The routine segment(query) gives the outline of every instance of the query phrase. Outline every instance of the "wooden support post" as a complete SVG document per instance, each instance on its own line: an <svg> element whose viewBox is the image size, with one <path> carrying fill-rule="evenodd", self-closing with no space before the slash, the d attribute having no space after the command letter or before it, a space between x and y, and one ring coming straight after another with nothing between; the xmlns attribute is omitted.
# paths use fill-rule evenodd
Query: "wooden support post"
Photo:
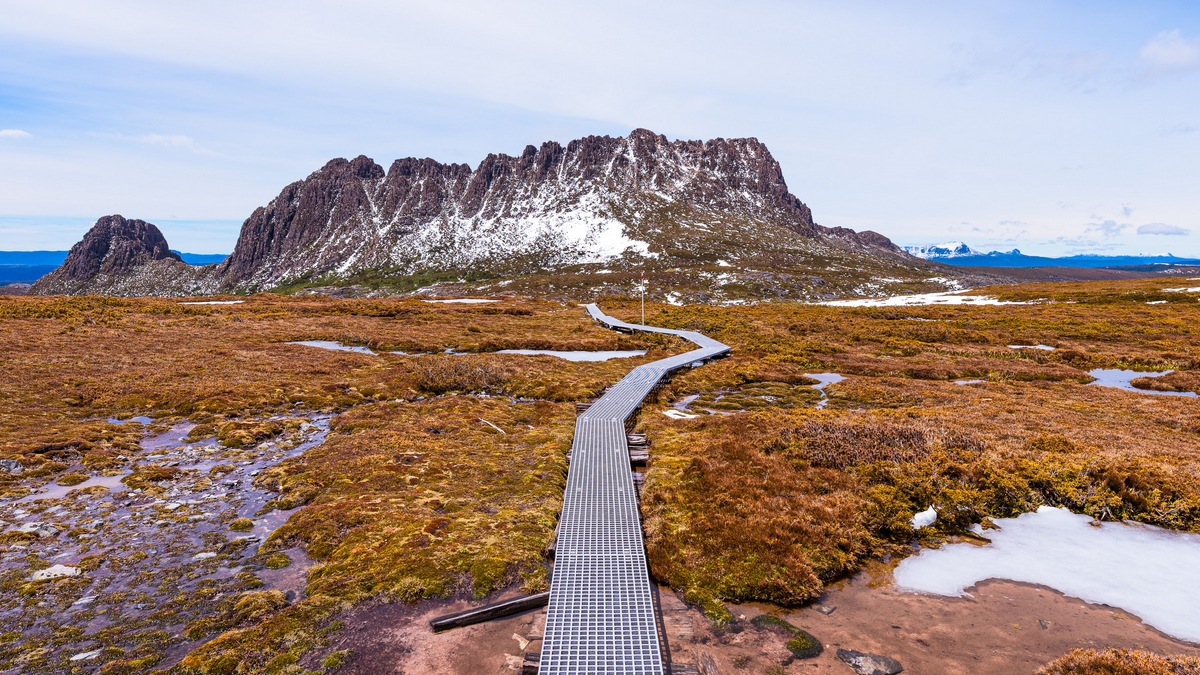
<svg viewBox="0 0 1200 675"><path fill-rule="evenodd" d="M629 454L631 465L638 466L643 466L648 463L650 456L648 448L645 446L629 446Z"/></svg>
<svg viewBox="0 0 1200 675"><path fill-rule="evenodd" d="M537 594L518 598L432 619L430 624L434 632L438 632L503 617L546 606L549 599L549 591Z"/></svg>

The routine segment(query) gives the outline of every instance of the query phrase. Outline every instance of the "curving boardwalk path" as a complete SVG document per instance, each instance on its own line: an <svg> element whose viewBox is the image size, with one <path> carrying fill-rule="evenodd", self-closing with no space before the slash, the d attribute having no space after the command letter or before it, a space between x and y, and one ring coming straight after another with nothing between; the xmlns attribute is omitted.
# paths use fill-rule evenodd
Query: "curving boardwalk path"
<svg viewBox="0 0 1200 675"><path fill-rule="evenodd" d="M578 417L559 527L545 632L539 666L539 675L614 674L662 675L664 671L636 496L631 473L625 425L646 396L671 372L729 353L729 347L700 333L629 324L603 314L594 303L586 306L591 317L612 330L641 331L678 335L698 345L699 349L636 367Z"/></svg>

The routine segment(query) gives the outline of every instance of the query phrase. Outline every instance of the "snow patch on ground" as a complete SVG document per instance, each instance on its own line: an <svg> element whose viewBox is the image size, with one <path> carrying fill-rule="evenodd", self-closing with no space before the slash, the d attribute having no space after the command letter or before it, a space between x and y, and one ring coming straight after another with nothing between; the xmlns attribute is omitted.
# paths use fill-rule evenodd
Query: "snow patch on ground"
<svg viewBox="0 0 1200 675"><path fill-rule="evenodd" d="M183 302L177 303L183 305L228 305L241 304L245 302L244 300L233 300L231 301L201 301Z"/></svg>
<svg viewBox="0 0 1200 675"><path fill-rule="evenodd" d="M1035 345L1007 345L1011 349L1030 349L1048 351L1054 351L1057 349L1051 346L1040 344Z"/></svg>
<svg viewBox="0 0 1200 675"><path fill-rule="evenodd" d="M929 526L936 522L938 513L932 505L925 510L916 514L911 518L910 523L914 530Z"/></svg>
<svg viewBox="0 0 1200 675"><path fill-rule="evenodd" d="M880 307L903 306L936 305L1022 305L1030 303L1011 301L1002 301L992 296L982 296L962 295L960 291L895 296L880 298L861 298L845 300L826 301L818 304L843 307Z"/></svg>
<svg viewBox="0 0 1200 675"><path fill-rule="evenodd" d="M964 287L960 281L945 277L932 277L926 279L926 282L940 284L952 291L957 291L964 290Z"/></svg>
<svg viewBox="0 0 1200 675"><path fill-rule="evenodd" d="M499 300L487 299L461 298L459 299L443 299L423 300L423 302L430 303L459 304L471 304L492 303L499 302Z"/></svg>
<svg viewBox="0 0 1200 675"><path fill-rule="evenodd" d="M1200 575L1200 535L1172 531L1146 525L1129 523L1102 523L1095 527L1090 517L1043 505L1034 513L1027 513L1011 519L994 519L1001 529L984 531L977 524L972 530L992 540L990 545L952 544L939 549L928 549L901 562L893 574L898 588L947 596L969 596L965 589L991 577L1049 586L1067 595L1120 608L1140 617L1144 622L1176 638L1200 642Z"/></svg>

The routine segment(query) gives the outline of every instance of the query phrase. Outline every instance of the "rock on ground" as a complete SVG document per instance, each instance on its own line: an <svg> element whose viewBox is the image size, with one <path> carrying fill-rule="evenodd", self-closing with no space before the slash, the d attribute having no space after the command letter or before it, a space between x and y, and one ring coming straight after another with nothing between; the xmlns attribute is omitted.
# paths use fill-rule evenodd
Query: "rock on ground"
<svg viewBox="0 0 1200 675"><path fill-rule="evenodd" d="M896 675L903 672L903 666L896 660L890 657L880 655L864 653L851 650L837 649L837 656L855 670L858 675Z"/></svg>

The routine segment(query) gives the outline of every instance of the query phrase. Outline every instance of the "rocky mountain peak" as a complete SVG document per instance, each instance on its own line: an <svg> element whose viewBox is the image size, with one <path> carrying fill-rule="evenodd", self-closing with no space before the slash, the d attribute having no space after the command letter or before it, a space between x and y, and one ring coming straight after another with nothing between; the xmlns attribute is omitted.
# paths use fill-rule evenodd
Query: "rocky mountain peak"
<svg viewBox="0 0 1200 675"><path fill-rule="evenodd" d="M137 283L121 285L131 294L151 286L176 293L257 291L278 287L345 283L356 278L451 276L520 277L594 266L598 270L694 268L736 259L756 268L779 269L836 257L860 259L870 266L906 267L914 260L880 234L817 226L808 207L789 191L780 166L765 145L755 138L673 140L639 128L625 137L589 136L563 144L553 141L527 146L518 154L490 153L476 167L412 157L395 160L386 171L369 156L333 159L304 179L286 186L268 205L256 209L244 223L234 251L222 264L201 268L181 269L154 226L114 216L100 221L56 280L34 292L78 292L82 278L105 277L87 288L108 288L128 265L148 267ZM143 227L127 236L118 232L117 221ZM706 284L730 284L731 273L722 272ZM140 246L112 243L127 240L144 242Z"/></svg>
<svg viewBox="0 0 1200 675"><path fill-rule="evenodd" d="M49 292L73 292L98 276L120 276L155 261L173 261L183 264L181 258L170 250L165 237L155 225L136 219L127 219L120 215L111 215L100 218L78 243L73 246L63 264L51 273L38 280L30 291L34 293L45 292L49 289L57 289Z"/></svg>

